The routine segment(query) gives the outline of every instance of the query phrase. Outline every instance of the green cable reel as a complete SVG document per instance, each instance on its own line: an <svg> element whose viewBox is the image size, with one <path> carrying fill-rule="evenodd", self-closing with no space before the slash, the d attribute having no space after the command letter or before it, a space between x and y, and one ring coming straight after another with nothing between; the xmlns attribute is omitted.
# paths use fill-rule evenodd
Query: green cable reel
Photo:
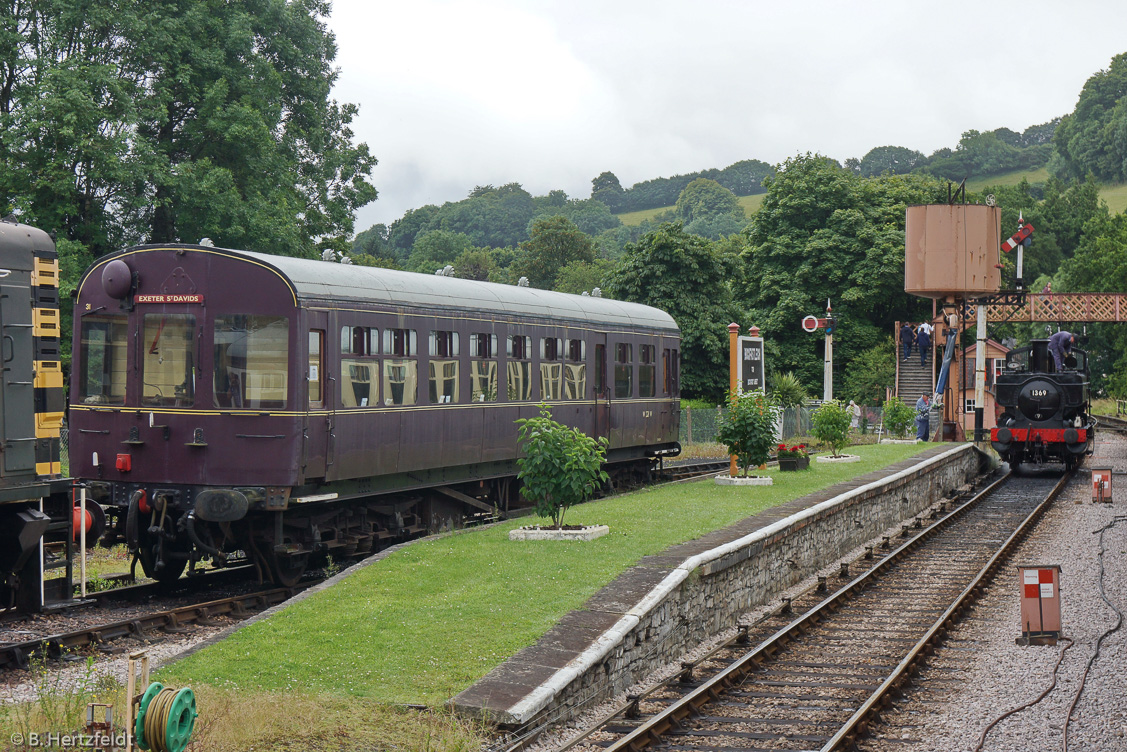
<svg viewBox="0 0 1127 752"><path fill-rule="evenodd" d="M141 750L152 750L156 752L183 752L187 746L198 715L194 695L191 689L186 687L178 691L164 687L160 682L153 682L142 696L134 727L134 735Z"/></svg>

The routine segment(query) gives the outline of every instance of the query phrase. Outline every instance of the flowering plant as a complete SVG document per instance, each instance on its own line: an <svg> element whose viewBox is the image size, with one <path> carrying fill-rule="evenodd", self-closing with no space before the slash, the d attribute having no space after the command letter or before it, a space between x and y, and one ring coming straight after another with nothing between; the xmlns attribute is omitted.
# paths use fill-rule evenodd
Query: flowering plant
<svg viewBox="0 0 1127 752"><path fill-rule="evenodd" d="M788 448L785 444L778 444L777 449L777 457L780 459L786 459L808 457L808 452L805 444L801 444L793 445Z"/></svg>

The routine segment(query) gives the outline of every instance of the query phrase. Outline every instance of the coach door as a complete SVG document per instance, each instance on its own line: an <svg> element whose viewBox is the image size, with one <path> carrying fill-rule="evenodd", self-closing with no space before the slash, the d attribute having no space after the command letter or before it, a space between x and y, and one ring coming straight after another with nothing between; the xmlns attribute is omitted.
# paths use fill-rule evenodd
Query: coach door
<svg viewBox="0 0 1127 752"><path fill-rule="evenodd" d="M33 380L33 358L27 355L32 352L33 332L32 310L29 302L28 273L22 270L0 269L0 326L2 362L0 385L0 413L3 423L4 450L0 454L3 458L0 468L0 477L10 477L16 475L33 475L36 469L35 454L35 430Z"/></svg>
<svg viewBox="0 0 1127 752"><path fill-rule="evenodd" d="M334 387L334 380L326 368L328 361L326 356L327 338L327 316L322 312L309 312L305 348L305 377L307 393L307 410L305 414L304 439L305 478L325 478L332 465L334 418L332 410Z"/></svg>
<svg viewBox="0 0 1127 752"><path fill-rule="evenodd" d="M608 378L608 363L607 340L606 334L599 333L593 337L594 347L594 364L593 387L595 411L594 421L596 436L609 438L611 426L611 412L610 403L611 393Z"/></svg>

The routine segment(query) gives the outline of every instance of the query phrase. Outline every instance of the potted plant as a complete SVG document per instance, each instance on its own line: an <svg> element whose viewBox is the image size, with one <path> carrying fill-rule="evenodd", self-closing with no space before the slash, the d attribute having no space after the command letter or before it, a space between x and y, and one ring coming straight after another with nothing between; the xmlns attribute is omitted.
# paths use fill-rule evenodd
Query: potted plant
<svg viewBox="0 0 1127 752"><path fill-rule="evenodd" d="M785 444L779 444L777 448L777 455L780 471L794 471L806 469L809 467L810 460L806 445L802 444L793 445L789 447Z"/></svg>
<svg viewBox="0 0 1127 752"><path fill-rule="evenodd" d="M884 404L884 422L890 433L898 439L904 439L909 428L915 420L916 412L914 408L904 403L897 397L893 397Z"/></svg>
<svg viewBox="0 0 1127 752"><path fill-rule="evenodd" d="M858 455L843 455L840 451L848 442L852 418L845 406L836 400L823 403L812 415L812 434L831 449L831 455L827 457L819 455L818 462L839 462L860 460Z"/></svg>

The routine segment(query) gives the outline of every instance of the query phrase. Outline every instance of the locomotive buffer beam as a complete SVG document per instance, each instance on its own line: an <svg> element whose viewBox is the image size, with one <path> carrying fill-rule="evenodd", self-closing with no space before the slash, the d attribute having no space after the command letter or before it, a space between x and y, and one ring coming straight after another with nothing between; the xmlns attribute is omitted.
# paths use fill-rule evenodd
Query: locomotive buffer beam
<svg viewBox="0 0 1127 752"><path fill-rule="evenodd" d="M497 511L495 506L481 501L470 496L445 486L438 486L433 489L454 499L482 510L491 513Z"/></svg>

